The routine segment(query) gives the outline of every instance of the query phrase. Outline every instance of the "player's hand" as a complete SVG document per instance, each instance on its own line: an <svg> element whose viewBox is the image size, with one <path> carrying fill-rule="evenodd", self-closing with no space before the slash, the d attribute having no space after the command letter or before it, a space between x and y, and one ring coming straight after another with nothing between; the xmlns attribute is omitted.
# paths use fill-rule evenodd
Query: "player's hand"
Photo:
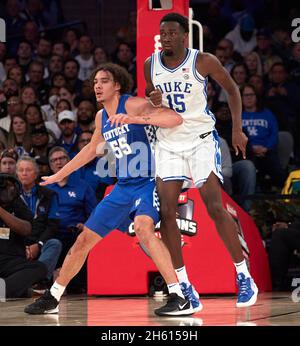
<svg viewBox="0 0 300 346"><path fill-rule="evenodd" d="M233 130L232 135L232 145L235 151L235 154L238 155L239 153L239 151L241 151L243 159L246 159L246 147L248 140L247 136L244 134L242 130Z"/></svg>
<svg viewBox="0 0 300 346"><path fill-rule="evenodd" d="M160 90L158 89L156 89L152 91L149 95L150 101L154 107L161 107L162 105L162 94Z"/></svg>
<svg viewBox="0 0 300 346"><path fill-rule="evenodd" d="M109 117L109 120L112 126L116 125L114 126L118 127L125 124L130 124L131 122L131 118L128 114L124 114L120 113L119 114L115 114Z"/></svg>
<svg viewBox="0 0 300 346"><path fill-rule="evenodd" d="M40 178L44 181L41 181L39 185L44 186L49 185L55 183L57 183L63 180L63 177L59 176L56 172L56 174L49 176L44 176Z"/></svg>

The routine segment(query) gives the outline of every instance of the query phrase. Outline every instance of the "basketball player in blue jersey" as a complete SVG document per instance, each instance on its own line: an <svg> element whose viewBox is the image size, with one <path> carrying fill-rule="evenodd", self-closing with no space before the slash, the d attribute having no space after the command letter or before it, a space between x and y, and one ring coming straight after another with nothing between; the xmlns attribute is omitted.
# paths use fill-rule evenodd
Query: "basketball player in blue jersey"
<svg viewBox="0 0 300 346"><path fill-rule="evenodd" d="M182 117L168 107L155 108L145 99L130 96L126 94L130 89L130 77L124 68L114 64L105 64L96 69L92 76L94 84L94 89L97 101L103 105L104 109L99 111L96 116L96 127L90 143L86 146L66 165L58 172L51 176L41 178L45 181L40 185L46 185L60 182L67 176L95 158L105 141L109 143L116 157L116 169L118 181L112 192L99 203L85 224L84 229L70 250L65 259L57 279L50 289L36 301L25 308L25 312L31 314L57 313L60 299L66 287L70 281L78 272L84 263L90 250L104 237L115 229L126 232L133 219L134 229L140 242L146 247L158 269L164 278L169 288L169 298L167 304L154 311L158 315L188 315L194 313L190 301L184 298L174 270L169 252L162 241L155 236L154 228L159 219L159 202L156 194L155 179L151 164L151 142L154 138L151 126L176 127L182 123ZM128 121L125 125L119 126L116 114L121 113L123 117L127 114L132 121ZM138 162L139 170L132 167L137 167Z"/></svg>
<svg viewBox="0 0 300 346"><path fill-rule="evenodd" d="M215 129L215 118L208 108L207 103L207 80L209 76L221 85L227 93L232 117L232 143L237 155L240 150L244 158L247 138L242 131L241 118L241 102L239 89L215 56L192 49L185 48L185 42L189 33L188 19L178 13L169 13L160 20L160 37L163 51L155 53L145 61L144 69L146 82L146 93L153 105L166 105L182 116L183 122L180 126L173 128L158 128L157 132L156 157L156 165L157 187L160 199L161 217L161 235L170 252L175 270L185 296L190 299L196 311L201 310L201 305L198 294L189 281L183 260L181 246L181 236L176 221L176 215L178 200L184 181L191 182L198 188L207 210L215 225L234 262L237 273L238 292L237 307L251 306L256 302L258 290L248 270L239 241L236 223L222 205L220 182L224 182L221 171L221 159L218 135Z"/></svg>

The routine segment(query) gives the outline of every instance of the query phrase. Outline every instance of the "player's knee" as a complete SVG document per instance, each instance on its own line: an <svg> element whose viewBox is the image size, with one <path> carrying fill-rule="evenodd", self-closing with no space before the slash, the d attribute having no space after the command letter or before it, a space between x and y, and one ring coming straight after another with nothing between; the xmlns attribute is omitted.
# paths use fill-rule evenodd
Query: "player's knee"
<svg viewBox="0 0 300 346"><path fill-rule="evenodd" d="M153 223L152 223L147 220L137 220L139 221L135 221L134 226L135 233L141 243L142 242L146 247L147 245L151 239L151 238L155 236L153 227Z"/></svg>
<svg viewBox="0 0 300 346"><path fill-rule="evenodd" d="M95 233L87 229L84 229L79 235L74 245L76 251L87 251L91 249L101 238Z"/></svg>
<svg viewBox="0 0 300 346"><path fill-rule="evenodd" d="M222 219L225 215L225 211L221 203L211 201L207 206L207 211L212 220L217 221Z"/></svg>

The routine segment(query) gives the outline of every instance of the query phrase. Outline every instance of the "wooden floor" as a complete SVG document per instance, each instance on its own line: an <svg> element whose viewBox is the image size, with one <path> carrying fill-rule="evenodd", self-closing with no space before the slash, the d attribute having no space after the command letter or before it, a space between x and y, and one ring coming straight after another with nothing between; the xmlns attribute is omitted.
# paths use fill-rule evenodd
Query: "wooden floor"
<svg viewBox="0 0 300 346"><path fill-rule="evenodd" d="M206 296L201 299L204 306L202 311L191 317L184 317L164 318L155 316L152 310L164 304L166 300L143 297L97 297L75 296L64 296L60 304L60 313L56 315L46 315L34 316L23 313L24 306L31 303L33 299L12 300L0 303L0 326L24 326L28 325L35 326L75 326L79 325L86 326L292 326L300 326L300 308L299 295L293 302L292 293L261 293L255 306L248 308L235 308L235 296Z"/></svg>

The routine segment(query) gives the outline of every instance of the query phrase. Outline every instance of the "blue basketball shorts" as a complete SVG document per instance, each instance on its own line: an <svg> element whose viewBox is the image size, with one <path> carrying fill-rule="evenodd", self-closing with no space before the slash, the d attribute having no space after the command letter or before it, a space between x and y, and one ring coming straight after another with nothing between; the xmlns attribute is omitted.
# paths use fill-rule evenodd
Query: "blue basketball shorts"
<svg viewBox="0 0 300 346"><path fill-rule="evenodd" d="M110 233L112 230L117 229L123 232L127 231L135 216L142 215L149 216L153 221L154 225L160 220L159 211L159 201L155 185L155 178L147 178L140 180L133 180L129 182L120 184L118 182L113 189L97 206L93 211L85 224L86 227L103 237Z"/></svg>

